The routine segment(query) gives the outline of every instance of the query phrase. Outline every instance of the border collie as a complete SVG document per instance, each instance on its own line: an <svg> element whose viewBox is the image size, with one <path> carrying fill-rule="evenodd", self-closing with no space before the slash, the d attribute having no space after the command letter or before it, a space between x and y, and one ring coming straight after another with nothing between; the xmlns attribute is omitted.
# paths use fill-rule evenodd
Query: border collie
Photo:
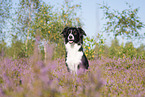
<svg viewBox="0 0 145 97"><path fill-rule="evenodd" d="M83 51L83 46L82 48L83 42L83 35L87 36L86 35L86 34L82 28L70 27L66 27L61 34L62 34L65 40L66 55L65 60L67 68L68 71L72 73L77 74L77 72L79 68L88 69L89 66L88 61Z"/></svg>

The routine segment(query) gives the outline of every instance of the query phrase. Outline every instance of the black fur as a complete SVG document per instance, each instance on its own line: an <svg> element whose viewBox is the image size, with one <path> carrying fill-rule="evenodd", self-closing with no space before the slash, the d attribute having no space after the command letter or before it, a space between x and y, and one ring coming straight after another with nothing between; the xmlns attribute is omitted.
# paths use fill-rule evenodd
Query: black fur
<svg viewBox="0 0 145 97"><path fill-rule="evenodd" d="M88 61L83 51L83 46L82 48L83 42L83 35L87 36L86 35L86 34L83 29L79 27L80 28L72 27L68 27L64 28L64 29L61 34L62 34L65 39L65 44L66 44L70 41L73 41L74 45L75 44L81 45L80 50L79 48L78 52L83 52L82 59L81 57L81 62L78 66L78 69L81 67L85 69L88 69L89 66ZM72 34L74 39L73 40L69 39L68 38L68 37L72 38L72 36L69 36L71 32L71 34ZM66 64L68 72L69 70L70 72L70 70L67 63ZM65 62L67 58L67 51L66 53ZM71 44L73 42L69 43Z"/></svg>

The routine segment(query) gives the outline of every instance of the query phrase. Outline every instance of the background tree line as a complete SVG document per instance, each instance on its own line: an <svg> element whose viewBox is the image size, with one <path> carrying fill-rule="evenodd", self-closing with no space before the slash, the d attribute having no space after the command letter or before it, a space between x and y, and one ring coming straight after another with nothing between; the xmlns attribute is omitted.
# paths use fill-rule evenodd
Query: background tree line
<svg viewBox="0 0 145 97"><path fill-rule="evenodd" d="M61 8L54 8L54 6L47 4L41 0L19 0L18 7L14 8L11 0L1 0L0 5L0 53L2 57L11 57L15 59L18 58L29 57L32 55L35 48L38 47L41 55L42 55L42 59L47 59L47 54L48 48L46 47L52 46L54 49L54 54L53 58L60 58L65 55L65 51L62 36L60 36L60 32L62 31L65 26L83 26L81 20L77 14L77 10L81 9L81 4L74 4L65 0L63 5L61 5ZM106 22L103 33L98 34L95 38L86 37L84 40L84 46L86 55L90 59L105 57L112 57L110 58L118 57L122 58L127 57L138 57L145 58L145 44L140 45L140 47L136 48L134 47L132 42L126 43L124 47L123 42L120 46L117 37L119 36L126 37L130 39L136 38L140 39L144 38L144 35L140 34L140 30L145 26L140 20L137 14L138 8L132 10L130 4L128 9L126 9L121 12L115 10L111 10L110 7L105 5L100 5L100 9L102 9L104 13L104 18ZM105 40L103 36L104 32L109 34L113 32L114 38L111 43L111 47L105 44ZM11 45L7 46L7 44L5 40L11 37ZM96 37L100 41L96 43Z"/></svg>
<svg viewBox="0 0 145 97"><path fill-rule="evenodd" d="M12 7L12 1L10 0L3 2L3 0L1 2L1 25L4 26L6 25L5 21L6 21L10 23L8 24L12 26L8 28L11 30L7 31L8 32L3 31L7 28L1 27L1 33L0 48L1 46L0 52L4 54L3 56L8 57L19 58L24 57L28 57L33 54L34 49L35 45L35 42L39 42L39 45L40 51L44 59L47 50L46 49L46 45L49 44L54 44L55 48L55 55L57 55L53 57L59 57L63 55L64 55L64 50L63 41L60 35L60 33L66 25L67 26L81 26L80 18L76 15L76 10L79 10L81 6L78 4L72 4L72 2L64 1L64 4L60 6L62 7L60 8L54 9L54 7L50 5L47 4L41 0L20 0L18 6L15 8ZM8 38L6 33L11 34L10 37L12 37L11 44L10 46L6 46L5 38L2 36L4 36ZM39 39L36 39L37 36L39 36ZM15 11L13 13L9 12L11 11Z"/></svg>

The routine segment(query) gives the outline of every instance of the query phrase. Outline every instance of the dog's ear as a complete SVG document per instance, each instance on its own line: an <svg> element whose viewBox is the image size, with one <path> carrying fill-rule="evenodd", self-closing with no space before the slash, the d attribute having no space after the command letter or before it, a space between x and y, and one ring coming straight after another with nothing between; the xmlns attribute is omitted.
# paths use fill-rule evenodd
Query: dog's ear
<svg viewBox="0 0 145 97"><path fill-rule="evenodd" d="M60 35L61 35L65 36L69 28L70 27L65 27Z"/></svg>
<svg viewBox="0 0 145 97"><path fill-rule="evenodd" d="M86 34L84 30L80 27L78 27L78 29L80 33L83 37L84 34L86 37Z"/></svg>

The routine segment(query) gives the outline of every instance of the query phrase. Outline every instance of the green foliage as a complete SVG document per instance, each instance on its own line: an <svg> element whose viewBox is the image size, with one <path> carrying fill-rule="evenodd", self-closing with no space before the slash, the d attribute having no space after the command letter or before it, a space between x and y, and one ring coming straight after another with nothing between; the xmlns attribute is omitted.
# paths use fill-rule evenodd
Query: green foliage
<svg viewBox="0 0 145 97"><path fill-rule="evenodd" d="M143 58L144 60L145 56L145 45L142 44L140 47L136 48L134 46L132 42L129 42L125 44L125 47L122 42L121 46L120 44L119 46L119 42L116 37L113 41L112 39L111 46L109 47L105 44L100 44L100 46L97 44L95 48L95 53L99 58L103 56L106 57L115 58L113 57L118 58L123 58L128 57L126 58L131 58L131 59L135 57L139 58Z"/></svg>
<svg viewBox="0 0 145 97"><path fill-rule="evenodd" d="M137 53L136 55L145 59L145 45L141 44L139 48L136 49Z"/></svg>
<svg viewBox="0 0 145 97"><path fill-rule="evenodd" d="M40 5L40 1L38 0L29 0L31 1L25 0L20 0L18 6L17 10L15 12L16 18L13 19L16 21L16 24L14 24L15 29L17 36L18 34L20 38L21 37L25 39L26 39L27 36L29 36L29 32L31 29L30 27L32 26L34 22L32 22L35 17L35 13L39 12L38 11L38 9Z"/></svg>
<svg viewBox="0 0 145 97"><path fill-rule="evenodd" d="M30 57L33 52L34 47L34 43L37 41L36 37L39 36L40 38L38 43L40 48L40 51L42 55L42 59L46 59L43 57L46 56L45 45L44 47L44 42L52 44L55 46L55 50L54 51L56 55L54 58L58 58L62 57L65 53L64 45L62 41L63 41L60 34L64 27L67 26L81 26L80 18L78 17L76 12L80 9L81 6L78 4L72 4L72 2L67 2L69 1L65 0L62 6L58 8L54 9L55 8L51 6L40 0L29 0L31 1L25 0L20 0L19 5L18 3L18 8L16 8L15 13L15 17L13 17L12 30L11 34L10 34L13 39L12 38L12 42L11 46L5 48L8 48L6 49L5 50L5 55L7 52L7 56L12 56L13 58ZM0 48L4 48L4 45L3 47ZM61 50L61 54L60 52Z"/></svg>
<svg viewBox="0 0 145 97"><path fill-rule="evenodd" d="M1 43L0 41L0 56L5 57L5 54L7 50L6 43L6 41L5 43L3 39Z"/></svg>
<svg viewBox="0 0 145 97"><path fill-rule="evenodd" d="M122 52L120 51L122 50L120 46L119 45L119 41L115 38L116 39L112 40L111 46L109 50L109 53L110 57L121 57Z"/></svg>
<svg viewBox="0 0 145 97"><path fill-rule="evenodd" d="M10 0L0 0L0 42L4 41L2 40L6 38L6 30L8 29L7 24L11 18L11 13L12 5L12 1Z"/></svg>
<svg viewBox="0 0 145 97"><path fill-rule="evenodd" d="M137 56L137 52L135 48L134 47L132 42L127 42L129 43L126 43L124 48L124 52L127 57L131 57L132 58L136 56Z"/></svg>
<svg viewBox="0 0 145 97"><path fill-rule="evenodd" d="M2 29L4 28L6 23L6 19L8 19L12 16L10 16L10 11L12 7L11 8L12 4L11 0L1 0L0 3L0 33L2 33Z"/></svg>
<svg viewBox="0 0 145 97"><path fill-rule="evenodd" d="M87 37L85 38L84 39L84 43L83 47L84 45L85 54L89 60L90 60L94 59L94 55L95 53L94 48L96 44L96 42L94 38Z"/></svg>
<svg viewBox="0 0 145 97"><path fill-rule="evenodd" d="M103 34L99 34L99 32L97 36L98 42L97 44L96 42L95 49L95 54L97 58L101 58L101 57L104 53L105 48L104 43L105 39L104 41Z"/></svg>
<svg viewBox="0 0 145 97"><path fill-rule="evenodd" d="M138 8L132 9L132 8L129 4L129 8L127 9L125 9L120 12L117 10L111 10L109 6L103 5L99 8L103 9L104 15L105 20L106 18L107 23L104 25L106 25L104 31L110 34L112 32L113 32L115 37L118 36L123 35L129 38L139 37L140 35L139 30L144 27L145 27L145 25L141 21L138 16L138 10L139 10Z"/></svg>
<svg viewBox="0 0 145 97"><path fill-rule="evenodd" d="M11 46L12 45L13 46L7 47L7 52L5 52L7 57L13 57L11 58L16 59L26 57L25 54L26 54L26 50L25 45L22 41L23 40L17 40L13 39L12 42ZM28 50L27 50L29 55L28 56L32 55L33 54L34 46L34 42L32 41L33 42L29 42L28 45Z"/></svg>
<svg viewBox="0 0 145 97"><path fill-rule="evenodd" d="M11 46L5 46L8 44L4 41L4 37L0 43L0 52L1 56L6 57L11 57L15 59L25 57L29 57L33 54L35 46L35 43L37 43L42 56L42 60L46 58L47 50L45 44L53 44L54 48L54 54L53 59L60 58L64 57L65 53L65 48L63 42L62 36L60 34L64 27L67 26L80 26L81 28L82 24L81 21L77 14L77 12L82 7L78 4L74 4L70 1L64 0L64 2L59 8L53 9L56 7L51 6L40 0L30 0L30 2L27 1L29 0L20 0L18 8L16 8L15 19L13 16L12 30L11 34L9 34L12 38ZM138 48L134 48L133 44L132 43L128 43L124 46L123 42L120 46L117 38L113 39L110 47L109 47L105 44L105 40L103 36L103 34L98 34L97 37L97 43L94 38L86 37L84 40L84 50L87 57L90 60L94 59L95 57L100 58L103 56L112 58L115 57L119 58L130 57L130 58L135 57L139 57L144 58L145 56L145 49L143 44ZM132 9L130 5L129 8L130 9L126 9L120 12L116 10L111 11L110 7L103 5L101 8L103 9L105 16L104 18L108 21L105 27L105 31L109 33L113 32L115 36L123 35L129 37L135 36L139 36L139 30L145 25L139 20L138 13L138 8L134 9ZM9 19L10 17L11 1L10 3L6 2L1 2L1 4L5 4L9 6L1 6L1 9L4 14L0 13L0 17L2 17L4 21L5 19ZM5 23L1 21L1 25L5 25ZM9 11L8 12L8 13L3 12L5 10ZM2 34L0 37L3 37ZM39 39L36 38L39 36Z"/></svg>

